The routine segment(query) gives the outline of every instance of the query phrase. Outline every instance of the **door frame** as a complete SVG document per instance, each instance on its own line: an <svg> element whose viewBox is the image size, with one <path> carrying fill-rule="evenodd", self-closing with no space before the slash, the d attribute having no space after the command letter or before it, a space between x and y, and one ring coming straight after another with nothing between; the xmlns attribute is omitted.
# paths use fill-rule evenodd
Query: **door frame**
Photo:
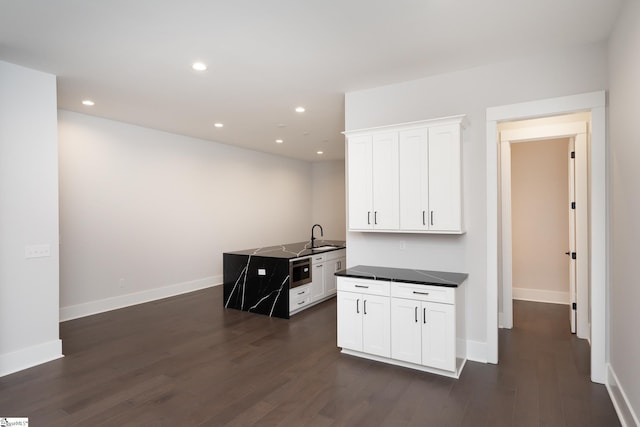
<svg viewBox="0 0 640 427"><path fill-rule="evenodd" d="M563 114L587 111L591 112L591 166L590 211L589 226L590 230L591 326L591 381L604 384L606 377L606 355L608 291L607 258L608 248L607 233L606 148L606 91L598 91L589 93L487 108L486 113L486 147L487 255L487 269L486 273L487 293L487 362L498 363L498 298L500 273L499 268L499 243L500 231L499 202L498 135L497 126L498 122L537 118Z"/></svg>
<svg viewBox="0 0 640 427"><path fill-rule="evenodd" d="M570 139L570 145L576 144L576 159L586 164L588 157L587 149L588 122L576 120L562 123L530 126L501 131L499 135L500 153L499 169L501 186L500 191L501 214L500 218L501 228L501 246L499 250L502 275L502 317L499 316L499 326L508 329L513 328L513 283L512 270L513 258L512 243L511 150L512 145L517 143L555 139ZM576 276L577 282L577 292L571 296L569 303L574 302L573 298L577 295L577 307L578 321L577 334L579 338L589 339L589 332L588 309L589 305L588 288L588 271L589 259L588 255L587 194L588 181L587 170L581 163L575 166L580 175L577 184L572 176L566 176L570 186L577 186L578 191L573 200L579 208L577 220L576 237L578 258L575 262L579 262Z"/></svg>

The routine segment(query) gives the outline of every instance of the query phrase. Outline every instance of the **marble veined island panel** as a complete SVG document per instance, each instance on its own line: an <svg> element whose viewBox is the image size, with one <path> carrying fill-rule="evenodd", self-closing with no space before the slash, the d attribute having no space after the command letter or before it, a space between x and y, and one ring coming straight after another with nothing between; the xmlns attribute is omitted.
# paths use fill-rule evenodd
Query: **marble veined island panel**
<svg viewBox="0 0 640 427"><path fill-rule="evenodd" d="M289 318L289 259L226 253L223 254L224 300L225 307L281 318Z"/></svg>

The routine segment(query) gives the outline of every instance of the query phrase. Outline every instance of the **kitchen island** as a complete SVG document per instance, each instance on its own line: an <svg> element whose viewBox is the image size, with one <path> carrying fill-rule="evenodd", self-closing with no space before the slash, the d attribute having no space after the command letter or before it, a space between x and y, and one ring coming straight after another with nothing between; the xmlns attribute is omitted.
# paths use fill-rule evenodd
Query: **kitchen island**
<svg viewBox="0 0 640 427"><path fill-rule="evenodd" d="M345 241L315 239L313 243L308 241L223 253L223 271L224 307L231 308L274 317L286 318L302 309L335 295L335 284L331 290L331 282L335 283L333 272L345 266L344 257ZM309 274L311 279L307 285L296 287L292 296L290 271L292 262L308 260L313 269Z"/></svg>
<svg viewBox="0 0 640 427"><path fill-rule="evenodd" d="M465 289L462 285L469 275L463 273L359 265L334 273L338 276L337 327L337 345L347 354L456 378L460 375L466 361L465 302Z"/></svg>

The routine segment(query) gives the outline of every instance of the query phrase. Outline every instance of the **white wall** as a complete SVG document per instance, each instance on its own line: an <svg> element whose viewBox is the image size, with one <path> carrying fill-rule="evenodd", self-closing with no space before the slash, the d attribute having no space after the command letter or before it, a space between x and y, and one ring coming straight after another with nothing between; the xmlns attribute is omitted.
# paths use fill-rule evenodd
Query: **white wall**
<svg viewBox="0 0 640 427"><path fill-rule="evenodd" d="M59 114L60 172L61 318L68 319L222 283L222 252L304 240L308 240L312 222L312 166L308 163L62 110Z"/></svg>
<svg viewBox="0 0 640 427"><path fill-rule="evenodd" d="M59 292L58 269L58 181L56 106L56 80L54 76L0 61L0 376L62 356L58 328L58 302ZM25 245L50 244L51 257L25 259Z"/></svg>
<svg viewBox="0 0 640 427"><path fill-rule="evenodd" d="M511 144L511 173L513 289L513 299L522 299L569 304L569 259L564 253L569 249L568 138L526 142L522 142Z"/></svg>
<svg viewBox="0 0 640 427"><path fill-rule="evenodd" d="M614 389L614 396L626 395L627 401L618 402L635 413L635 423L640 426L640 370L637 365L640 360L640 342L638 331L640 316L638 305L640 298L640 282L638 278L638 244L640 240L640 167L640 129L638 125L638 113L640 109L640 23L640 1L627 1L622 10L610 42L609 70L610 74L609 116L610 120L609 151L611 202L610 218L611 230L610 250L611 276L609 301L610 305L610 368L617 378L619 389ZM627 425L633 425L632 421L627 417Z"/></svg>
<svg viewBox="0 0 640 427"><path fill-rule="evenodd" d="M341 240L345 240L346 228L345 191L345 164L344 160L335 161L315 162L312 165L312 222L321 224L323 227L325 239Z"/></svg>
<svg viewBox="0 0 640 427"><path fill-rule="evenodd" d="M606 50L604 45L593 45L576 49L459 71L394 85L348 93L345 100L345 128L349 130L466 113L470 124L463 134L463 161L464 215L467 233L461 236L408 235L363 233L347 233L348 265L368 264L466 272L469 276L467 287L467 333L470 340L469 355L472 359L486 360L486 204L485 140L486 136L486 109L489 107L599 90L607 88ZM407 249L401 250L403 240Z"/></svg>

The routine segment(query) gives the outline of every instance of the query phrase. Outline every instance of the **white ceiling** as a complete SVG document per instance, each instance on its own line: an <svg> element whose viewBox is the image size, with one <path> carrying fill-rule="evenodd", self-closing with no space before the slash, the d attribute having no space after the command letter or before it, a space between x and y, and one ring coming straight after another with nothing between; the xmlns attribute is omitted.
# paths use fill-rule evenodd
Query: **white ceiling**
<svg viewBox="0 0 640 427"><path fill-rule="evenodd" d="M0 59L58 75L58 106L62 108L171 132L310 161L344 158L344 93L542 52L606 40L623 0L194 0L0 0ZM195 60L208 64L208 71L198 73L190 68ZM90 97L97 105L87 108L80 103ZM299 104L308 110L301 115L293 110ZM213 122L224 122L224 128L214 128ZM283 144L274 143L277 138L285 139Z"/></svg>

